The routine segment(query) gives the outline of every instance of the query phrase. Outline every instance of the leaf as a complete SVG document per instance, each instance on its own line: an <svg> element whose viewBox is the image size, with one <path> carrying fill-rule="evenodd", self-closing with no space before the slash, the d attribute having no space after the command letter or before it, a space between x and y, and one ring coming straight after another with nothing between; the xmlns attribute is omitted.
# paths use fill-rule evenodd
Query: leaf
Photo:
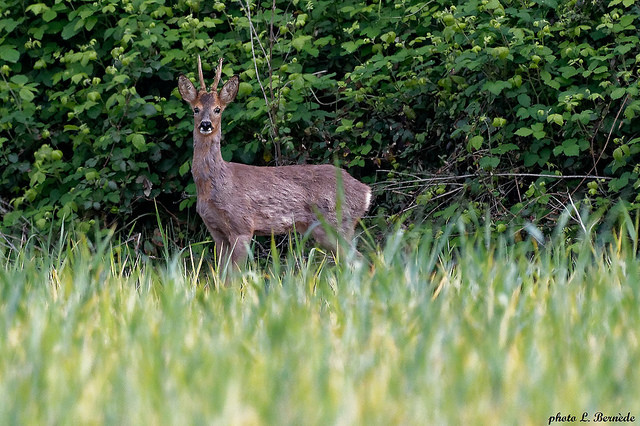
<svg viewBox="0 0 640 426"><path fill-rule="evenodd" d="M517 99L520 105L526 108L530 107L531 103L531 99L530 96L525 93L518 95Z"/></svg>
<svg viewBox="0 0 640 426"><path fill-rule="evenodd" d="M346 52L350 54L355 52L358 48L359 46L363 44L363 40L359 40L355 41L347 41L349 42L342 43L342 47Z"/></svg>
<svg viewBox="0 0 640 426"><path fill-rule="evenodd" d="M617 45L614 50L614 52L618 55L623 55L629 52L634 46L634 44L630 43L626 43L628 44Z"/></svg>
<svg viewBox="0 0 640 426"><path fill-rule="evenodd" d="M304 78L300 75L299 74L294 78L290 78L294 76L293 75L289 77L292 81L292 88L295 90L299 90L303 88L304 88L305 82Z"/></svg>
<svg viewBox="0 0 640 426"><path fill-rule="evenodd" d="M476 135L469 140L469 145L475 149L476 150L480 149L484 141L484 139L482 136L478 135Z"/></svg>
<svg viewBox="0 0 640 426"><path fill-rule="evenodd" d="M609 181L609 189L615 192L616 192L628 185L629 181L629 172L626 172L622 174L620 178L615 178Z"/></svg>
<svg viewBox="0 0 640 426"><path fill-rule="evenodd" d="M608 69L608 67L603 65L596 68L593 71L594 74L600 74L605 73Z"/></svg>
<svg viewBox="0 0 640 426"><path fill-rule="evenodd" d="M560 83L553 79L551 75L548 71L544 70L540 71L540 75L545 84L557 90L558 89L560 88Z"/></svg>
<svg viewBox="0 0 640 426"><path fill-rule="evenodd" d="M547 118L547 122L550 123L552 122L560 126L561 126L564 124L564 120L562 115L560 114L550 114Z"/></svg>
<svg viewBox="0 0 640 426"><path fill-rule="evenodd" d="M613 158L617 161L622 161L624 158L624 154L621 148L619 147L613 151Z"/></svg>
<svg viewBox="0 0 640 426"><path fill-rule="evenodd" d="M46 179L46 175L43 173L39 171L35 171L31 176L31 178L30 185L33 186L38 183L43 183Z"/></svg>
<svg viewBox="0 0 640 426"><path fill-rule="evenodd" d="M507 143L505 144L501 144L497 147L492 149L490 153L495 154L502 155L508 152L515 151L519 151L520 148L516 145L512 143Z"/></svg>
<svg viewBox="0 0 640 426"><path fill-rule="evenodd" d="M532 125L531 124L531 128L534 132L541 131L542 131L544 127L544 124L542 123L536 123Z"/></svg>
<svg viewBox="0 0 640 426"><path fill-rule="evenodd" d="M359 156L358 156L352 160L348 165L348 167L358 166L359 167L363 167L364 165L364 160Z"/></svg>
<svg viewBox="0 0 640 426"><path fill-rule="evenodd" d="M524 137L529 136L534 133L532 129L523 127L523 128L518 129L515 133L516 135Z"/></svg>
<svg viewBox="0 0 640 426"><path fill-rule="evenodd" d="M11 19L3 19L1 20L0 21L0 33L3 29L8 33L10 33L19 25L20 21Z"/></svg>
<svg viewBox="0 0 640 426"><path fill-rule="evenodd" d="M387 33L380 36L380 39L386 43L389 44L395 41L396 35L397 34L393 31L391 31Z"/></svg>
<svg viewBox="0 0 640 426"><path fill-rule="evenodd" d="M493 81L488 81L483 85L483 89L487 90L493 94L497 96L505 89L511 87L511 83L507 81L499 81L491 82Z"/></svg>
<svg viewBox="0 0 640 426"><path fill-rule="evenodd" d="M25 9L27 12L30 11L34 13L34 15L38 15L42 13L44 11L48 10L49 8L46 4L42 3L37 3L29 6Z"/></svg>
<svg viewBox="0 0 640 426"><path fill-rule="evenodd" d="M92 16L88 18L85 24L85 28L87 31L91 31L94 27L98 21L98 18L94 16Z"/></svg>
<svg viewBox="0 0 640 426"><path fill-rule="evenodd" d="M33 100L35 96L28 88L24 87L22 87L19 91L20 98L24 101L29 102Z"/></svg>
<svg viewBox="0 0 640 426"><path fill-rule="evenodd" d="M308 35L302 35L304 36L299 36L295 38L291 41L292 46L298 51L299 51L303 50L306 45L311 41L312 37Z"/></svg>
<svg viewBox="0 0 640 426"><path fill-rule="evenodd" d="M238 96L242 98L243 97L248 95L252 93L253 88L251 84L244 82L239 83Z"/></svg>
<svg viewBox="0 0 640 426"><path fill-rule="evenodd" d="M543 138L546 136L546 132L543 130L544 126L543 123L536 123L531 126L531 131L532 129L534 138L538 139L538 140Z"/></svg>
<svg viewBox="0 0 640 426"><path fill-rule="evenodd" d="M158 112L155 105L151 103L145 103L142 108L142 112L143 112L145 116L153 116L157 114Z"/></svg>
<svg viewBox="0 0 640 426"><path fill-rule="evenodd" d="M47 9L42 15L42 17L45 22L50 22L57 17L57 13L56 11L52 9Z"/></svg>
<svg viewBox="0 0 640 426"><path fill-rule="evenodd" d="M497 128L503 127L507 122L507 120L501 117L495 117L492 121L492 126L493 126Z"/></svg>
<svg viewBox="0 0 640 426"><path fill-rule="evenodd" d="M27 84L29 80L27 76L22 74L13 75L10 79L11 82L16 84L17 85L22 86Z"/></svg>
<svg viewBox="0 0 640 426"><path fill-rule="evenodd" d="M191 161L189 160L188 160L182 164L179 169L179 172L180 176L184 176L189 170L191 165Z"/></svg>
<svg viewBox="0 0 640 426"><path fill-rule="evenodd" d="M353 127L353 120L346 119L342 119L341 122L341 126L340 126L336 129L336 133L342 133L340 132L350 131Z"/></svg>
<svg viewBox="0 0 640 426"><path fill-rule="evenodd" d="M483 169L487 170L494 169L498 166L500 162L500 158L498 157L485 157L487 156L480 158L479 162L478 163Z"/></svg>
<svg viewBox="0 0 640 426"><path fill-rule="evenodd" d="M0 59L1 59L5 61L15 63L19 60L20 56L20 54L16 49L15 50L13 45L2 45L4 46L0 46Z"/></svg>
<svg viewBox="0 0 640 426"><path fill-rule="evenodd" d="M566 66L558 69L559 73L560 71L562 75L562 77L567 78L567 79L572 77L579 73L579 71L575 68L571 66Z"/></svg>
<svg viewBox="0 0 640 426"><path fill-rule="evenodd" d="M329 36L318 38L314 40L314 46L321 48L331 43L333 44L335 41L335 37L331 35L330 34Z"/></svg>
<svg viewBox="0 0 640 426"><path fill-rule="evenodd" d="M488 52L493 56L499 59L503 60L507 58L510 52L508 47L502 46L498 47L488 49Z"/></svg>
<svg viewBox="0 0 640 426"><path fill-rule="evenodd" d="M570 121L574 122L579 121L583 124L588 124L588 123L591 119L592 110L586 110L579 113L573 114Z"/></svg>
<svg viewBox="0 0 640 426"><path fill-rule="evenodd" d="M618 87L611 92L611 98L614 100L618 99L625 95L626 93L626 88Z"/></svg>
<svg viewBox="0 0 640 426"><path fill-rule="evenodd" d="M534 138L539 139L537 140L544 138L546 136L546 132L544 131L538 131L533 133Z"/></svg>
<svg viewBox="0 0 640 426"><path fill-rule="evenodd" d="M179 206L179 210L181 211L188 207L189 207L195 203L195 199L193 198L188 198L180 202Z"/></svg>
<svg viewBox="0 0 640 426"><path fill-rule="evenodd" d="M144 135L137 133L130 136L130 141L133 145L139 152L143 152L147 150L145 139Z"/></svg>
<svg viewBox="0 0 640 426"><path fill-rule="evenodd" d="M566 156L578 156L580 152L580 148L576 140L577 139L570 139L568 140L567 140L562 143L562 147L563 151Z"/></svg>
<svg viewBox="0 0 640 426"><path fill-rule="evenodd" d="M623 15L620 19L620 20L619 24L623 27L625 28L632 24L636 16L632 15Z"/></svg>
<svg viewBox="0 0 640 426"><path fill-rule="evenodd" d="M61 35L64 40L68 40L79 32L80 28L76 28L76 25L78 21L78 19L68 23L63 29Z"/></svg>
<svg viewBox="0 0 640 426"><path fill-rule="evenodd" d="M528 109L526 108L521 107L517 109L516 116L521 119L525 119L530 117L531 115Z"/></svg>

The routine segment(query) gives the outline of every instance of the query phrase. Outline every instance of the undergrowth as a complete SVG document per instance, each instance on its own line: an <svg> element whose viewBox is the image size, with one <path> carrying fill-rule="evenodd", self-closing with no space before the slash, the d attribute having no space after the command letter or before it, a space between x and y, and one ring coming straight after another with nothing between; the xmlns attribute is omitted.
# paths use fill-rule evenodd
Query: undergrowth
<svg viewBox="0 0 640 426"><path fill-rule="evenodd" d="M363 250L364 260L341 259L334 263L318 250L303 251L295 241L287 252L249 265L241 274L232 275L228 288L205 250L167 251L167 259L149 259L114 238L64 237L44 251L33 242L0 252L0 424L17 424L544 424L559 412L571 414L640 415L640 346L640 265L637 259L637 224L627 215L604 235L590 233L568 240L561 226L552 236L539 237L533 227L520 238L497 237L488 231L471 232L461 223L438 230L391 230L383 244Z"/></svg>

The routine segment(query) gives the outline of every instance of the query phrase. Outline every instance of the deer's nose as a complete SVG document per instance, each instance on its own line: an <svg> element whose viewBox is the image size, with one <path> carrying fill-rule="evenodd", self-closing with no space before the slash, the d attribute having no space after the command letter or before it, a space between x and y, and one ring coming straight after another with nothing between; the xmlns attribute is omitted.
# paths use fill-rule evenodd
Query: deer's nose
<svg viewBox="0 0 640 426"><path fill-rule="evenodd" d="M212 123L209 121L202 121L199 126L199 128L200 132L205 133L210 133L212 130Z"/></svg>

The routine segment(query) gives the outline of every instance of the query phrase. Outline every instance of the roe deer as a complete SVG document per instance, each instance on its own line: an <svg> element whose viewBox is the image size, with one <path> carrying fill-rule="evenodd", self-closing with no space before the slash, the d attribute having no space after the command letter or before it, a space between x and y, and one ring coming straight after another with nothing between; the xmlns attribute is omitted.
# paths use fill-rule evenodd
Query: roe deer
<svg viewBox="0 0 640 426"><path fill-rule="evenodd" d="M181 97L192 106L194 114L192 173L197 190L197 211L214 239L220 258L224 262L230 260L238 268L245 262L249 244L253 235L269 235L286 233L294 230L301 233L310 232L319 245L334 252L339 248L339 242L320 225L319 215L347 241L351 240L357 222L368 210L371 199L371 189L351 176L347 172L332 165L297 165L270 167L260 167L224 161L221 154L221 115L227 105L234 100L238 92L239 80L237 76L231 77L221 90L217 92L222 70L222 58L218 64L213 87L208 91L204 81L200 57L198 56L197 72L199 76L200 90L184 75L179 75L178 86ZM341 181L343 197L338 207L338 181Z"/></svg>

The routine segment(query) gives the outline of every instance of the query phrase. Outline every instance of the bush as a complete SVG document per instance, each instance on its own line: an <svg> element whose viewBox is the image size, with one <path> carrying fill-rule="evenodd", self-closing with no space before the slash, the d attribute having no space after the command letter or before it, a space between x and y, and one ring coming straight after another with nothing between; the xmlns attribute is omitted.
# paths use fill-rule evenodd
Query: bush
<svg viewBox="0 0 640 426"><path fill-rule="evenodd" d="M381 214L415 208L416 216L435 213L446 218L465 198L476 210L488 206L508 219L525 213L540 217L554 212L554 198L573 190L599 206L619 197L636 202L636 187L640 186L638 120L639 6L628 0L614 0L609 3L547 0L524 2L490 0L461 2L456 6L442 0L432 2L280 1L257 3L246 9L246 3L182 1L172 4L160 0L45 3L29 4L0 0L0 76L0 198L5 232L34 227L43 232L67 220L83 231L94 225L122 229L155 227L154 206L178 229L178 238L200 227L200 221L193 221L195 194L190 172L192 118L175 90L178 73L194 74L196 54L201 54L209 81L218 57L225 57L223 76L241 75L240 95L224 115L223 157L257 165L339 161L368 183L379 181L377 203ZM378 171L436 174L441 179L402 179L397 191L385 190L392 175ZM610 179L555 179L533 176L540 174L602 176Z"/></svg>

